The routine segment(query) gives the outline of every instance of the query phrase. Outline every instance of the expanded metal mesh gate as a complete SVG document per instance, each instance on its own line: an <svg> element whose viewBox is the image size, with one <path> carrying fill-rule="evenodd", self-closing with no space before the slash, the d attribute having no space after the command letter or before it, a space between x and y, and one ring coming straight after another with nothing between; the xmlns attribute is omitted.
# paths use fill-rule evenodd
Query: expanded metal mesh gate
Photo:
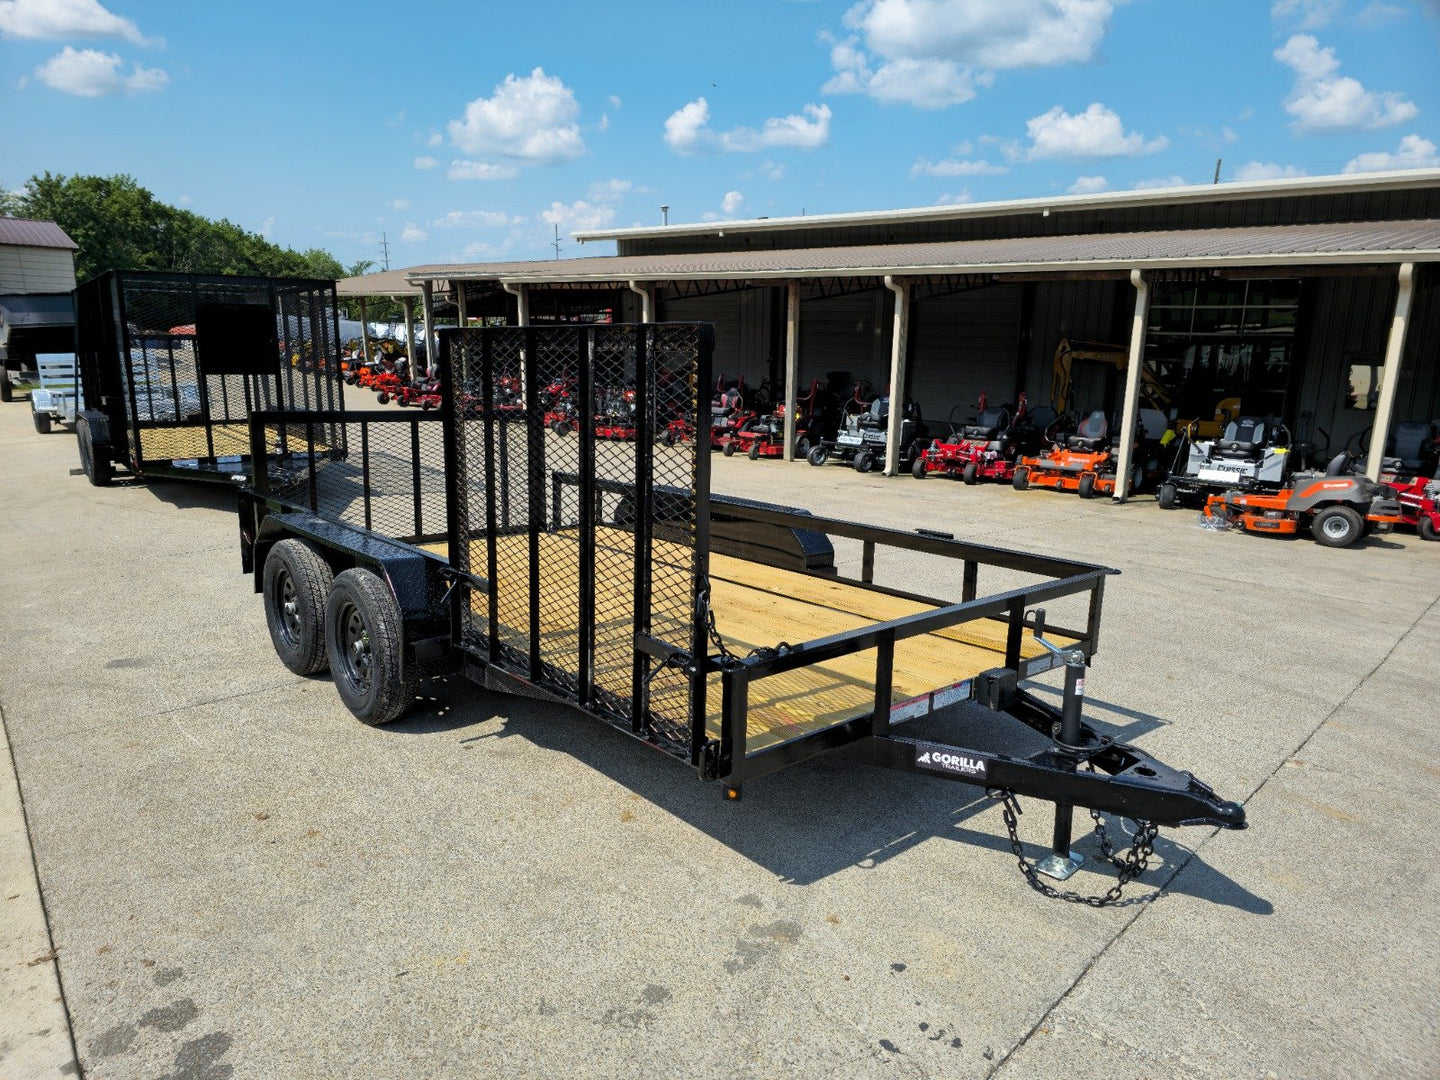
<svg viewBox="0 0 1440 1080"><path fill-rule="evenodd" d="M637 635L653 637L680 653L704 655L705 635L693 613L706 572L708 535L708 425L696 423L702 405L708 410L712 332L705 325L680 325L462 329L440 333L455 444L451 449L452 554L457 570L489 581L489 592L467 585L461 604L461 645L476 655L648 738L668 751L693 760L703 736L704 683L638 649Z"/></svg>
<svg viewBox="0 0 1440 1080"><path fill-rule="evenodd" d="M81 370L90 407L105 409L118 436L123 432L129 458L137 467L149 463L237 461L250 452L246 420L257 410L338 411L342 408L336 297L333 283L322 281L112 271L79 288ZM254 347L241 340L243 329L264 340Z"/></svg>

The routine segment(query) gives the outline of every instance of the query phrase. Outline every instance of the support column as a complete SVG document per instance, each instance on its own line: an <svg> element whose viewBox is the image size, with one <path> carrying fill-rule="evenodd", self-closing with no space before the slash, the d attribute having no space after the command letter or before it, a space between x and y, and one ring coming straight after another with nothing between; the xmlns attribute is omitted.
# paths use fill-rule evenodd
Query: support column
<svg viewBox="0 0 1440 1080"><path fill-rule="evenodd" d="M434 371L436 363L436 345L434 333L433 316L433 282L427 280L421 282L422 298L422 312L427 374ZM411 378L419 376L412 366Z"/></svg>
<svg viewBox="0 0 1440 1080"><path fill-rule="evenodd" d="M899 470L900 441L905 409L905 395L906 361L910 299L909 283L905 281L897 282L889 275L885 275L883 284L895 294L895 306L892 331L889 398L890 402L884 475L895 476Z"/></svg>
<svg viewBox="0 0 1440 1080"><path fill-rule="evenodd" d="M517 298L517 317L516 326L528 326L530 322L529 297L528 286L524 284L514 285L502 281L502 289Z"/></svg>
<svg viewBox="0 0 1440 1080"><path fill-rule="evenodd" d="M1394 405L1407 330L1408 317L1413 291L1414 263L1406 262L1399 267L1397 301L1387 344L1366 468L1366 476L1373 481L1379 480L1384 453L1393 416Z"/></svg>
<svg viewBox="0 0 1440 1080"><path fill-rule="evenodd" d="M368 366L371 360L368 327L367 298L361 296L359 301L360 320L362 325L361 342L363 363Z"/></svg>
<svg viewBox="0 0 1440 1080"><path fill-rule="evenodd" d="M792 281L787 290L785 381L785 410L783 436L783 460L789 462L794 460L797 396L800 303L800 285Z"/></svg>
<svg viewBox="0 0 1440 1080"><path fill-rule="evenodd" d="M414 300L412 296L401 297L406 333L406 348L410 363L412 378L415 373L414 326Z"/></svg>
<svg viewBox="0 0 1440 1080"><path fill-rule="evenodd" d="M467 326L468 322L466 295L463 282L454 283L459 326L463 328Z"/></svg>
<svg viewBox="0 0 1440 1080"><path fill-rule="evenodd" d="M1129 477L1134 465L1134 447L1135 443L1148 311L1149 287L1141 270L1131 270L1130 279L1136 290L1136 295L1128 358L1121 425L1117 452L1116 483L1112 499L1117 503L1124 502L1129 495Z"/></svg>
<svg viewBox="0 0 1440 1080"><path fill-rule="evenodd" d="M651 323L655 321L655 303L653 290L633 280L627 283L627 287L634 293L641 297L641 323Z"/></svg>

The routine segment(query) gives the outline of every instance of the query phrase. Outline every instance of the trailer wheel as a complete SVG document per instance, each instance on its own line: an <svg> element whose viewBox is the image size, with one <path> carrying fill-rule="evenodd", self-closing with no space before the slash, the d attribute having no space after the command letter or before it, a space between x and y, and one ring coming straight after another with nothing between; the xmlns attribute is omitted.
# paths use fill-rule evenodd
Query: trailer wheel
<svg viewBox="0 0 1440 1080"><path fill-rule="evenodd" d="M1164 510L1171 510L1176 508L1178 504L1178 490L1174 484L1167 482L1161 484L1157 491L1157 505Z"/></svg>
<svg viewBox="0 0 1440 1080"><path fill-rule="evenodd" d="M381 725L399 718L413 701L415 682L413 672L403 661L403 620L398 604L388 585L371 571L355 567L336 576L325 604L325 642L332 676L342 701L359 720L370 725Z"/></svg>
<svg viewBox="0 0 1440 1080"><path fill-rule="evenodd" d="M1435 519L1428 514L1422 513L1417 522L1417 533L1422 540L1429 541L1435 541L1440 538L1440 530L1437 530Z"/></svg>
<svg viewBox="0 0 1440 1080"><path fill-rule="evenodd" d="M911 470L913 476L917 479L925 479L928 474L927 461L922 457L915 460Z"/></svg>
<svg viewBox="0 0 1440 1080"><path fill-rule="evenodd" d="M1021 466L1016 468L1012 477L1012 485L1016 491L1025 491L1028 487L1028 476L1029 472L1028 467Z"/></svg>
<svg viewBox="0 0 1440 1080"><path fill-rule="evenodd" d="M1311 531L1314 539L1323 546L1342 548L1352 545L1362 537L1364 522L1360 515L1350 507L1341 505L1333 505L1322 509L1312 518Z"/></svg>
<svg viewBox="0 0 1440 1080"><path fill-rule="evenodd" d="M809 464L813 466L822 466L826 464L828 457L828 451L824 445L816 445L810 451L807 457Z"/></svg>
<svg viewBox="0 0 1440 1080"><path fill-rule="evenodd" d="M723 448L723 454L725 457L729 457L733 456L736 450L736 445L734 439L732 438L727 440Z"/></svg>
<svg viewBox="0 0 1440 1080"><path fill-rule="evenodd" d="M52 429L52 425L51 416L47 413L35 411L32 413L34 426L37 433L44 434L48 434Z"/></svg>
<svg viewBox="0 0 1440 1080"><path fill-rule="evenodd" d="M275 651L287 668L300 676L323 672L328 666L324 631L326 598L334 578L333 571L314 549L301 540L290 538L277 542L267 555L263 575L263 591L267 624Z"/></svg>
<svg viewBox="0 0 1440 1080"><path fill-rule="evenodd" d="M976 463L972 461L967 463L962 472L962 479L965 484L972 486L978 483L978 467Z"/></svg>
<svg viewBox="0 0 1440 1080"><path fill-rule="evenodd" d="M13 385L7 373L0 369L0 402L9 402L13 401L14 397Z"/></svg>
<svg viewBox="0 0 1440 1080"><path fill-rule="evenodd" d="M853 466L856 471L863 474L871 472L874 466L874 457L869 451L862 451L854 457Z"/></svg>
<svg viewBox="0 0 1440 1080"><path fill-rule="evenodd" d="M751 444L748 451L748 457L753 461L759 460L760 456L760 446L758 441Z"/></svg>
<svg viewBox="0 0 1440 1080"><path fill-rule="evenodd" d="M88 418L82 416L77 421L76 426L78 450L83 471L91 484L98 487L109 486L113 477L112 466L105 448L95 446Z"/></svg>
<svg viewBox="0 0 1440 1080"><path fill-rule="evenodd" d="M1077 487L1077 493L1080 498L1087 499L1093 498L1095 494L1096 475L1092 473L1085 473L1080 477Z"/></svg>

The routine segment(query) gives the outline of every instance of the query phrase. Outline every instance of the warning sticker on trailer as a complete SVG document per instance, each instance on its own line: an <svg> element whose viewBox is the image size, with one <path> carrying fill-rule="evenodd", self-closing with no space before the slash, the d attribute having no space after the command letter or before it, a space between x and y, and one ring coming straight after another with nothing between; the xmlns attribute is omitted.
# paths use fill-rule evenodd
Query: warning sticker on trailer
<svg viewBox="0 0 1440 1080"><path fill-rule="evenodd" d="M892 723L904 721L928 714L931 710L930 695L926 694L921 696L896 703L891 706L890 717Z"/></svg>
<svg viewBox="0 0 1440 1080"><path fill-rule="evenodd" d="M971 680L964 680L941 690L937 690L932 694L933 707L936 711L953 704L969 700L971 693Z"/></svg>
<svg viewBox="0 0 1440 1080"><path fill-rule="evenodd" d="M926 743L915 743L915 764L920 769L970 781L983 782L988 779L988 763L986 758L951 747Z"/></svg>

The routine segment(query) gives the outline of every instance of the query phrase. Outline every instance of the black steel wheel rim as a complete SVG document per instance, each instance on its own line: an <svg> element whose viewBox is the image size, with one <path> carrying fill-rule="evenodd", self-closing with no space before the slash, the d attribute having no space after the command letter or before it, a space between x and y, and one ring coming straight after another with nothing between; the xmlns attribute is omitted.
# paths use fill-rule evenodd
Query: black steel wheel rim
<svg viewBox="0 0 1440 1080"><path fill-rule="evenodd" d="M281 634L288 646L297 648L301 639L301 621L299 613L299 601L293 578L288 571L282 569L277 576L276 587L276 598L280 621Z"/></svg>
<svg viewBox="0 0 1440 1080"><path fill-rule="evenodd" d="M339 642L343 656L343 669L347 679L361 693L368 692L373 665L369 627L357 605L346 603L340 612L338 622Z"/></svg>

